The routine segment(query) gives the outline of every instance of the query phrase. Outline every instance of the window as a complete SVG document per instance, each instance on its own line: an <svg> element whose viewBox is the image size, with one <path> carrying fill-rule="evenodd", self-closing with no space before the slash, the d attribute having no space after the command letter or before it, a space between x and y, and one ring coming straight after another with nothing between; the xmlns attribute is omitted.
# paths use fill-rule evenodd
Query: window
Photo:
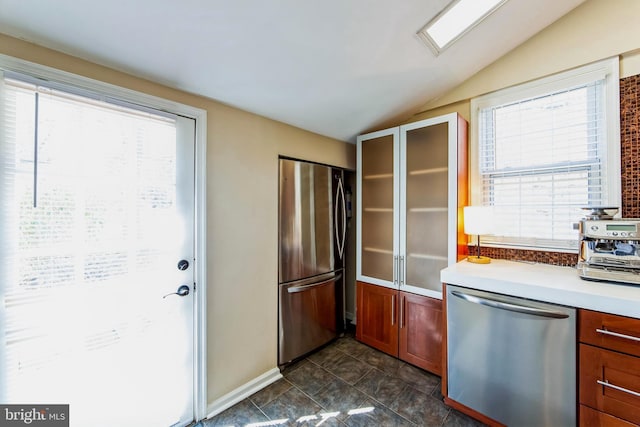
<svg viewBox="0 0 640 427"><path fill-rule="evenodd" d="M471 104L473 140L471 155L472 191L472 204L494 206L497 235L484 237L488 245L521 247L531 249L572 251L577 250L578 236L572 225L584 216L583 206L620 206L619 117L619 90L618 61L616 57L533 82L495 92L472 100Z"/></svg>
<svg viewBox="0 0 640 427"><path fill-rule="evenodd" d="M455 0L444 10L422 28L417 34L429 47L433 49L436 55L444 50L469 31L501 6L507 0Z"/></svg>

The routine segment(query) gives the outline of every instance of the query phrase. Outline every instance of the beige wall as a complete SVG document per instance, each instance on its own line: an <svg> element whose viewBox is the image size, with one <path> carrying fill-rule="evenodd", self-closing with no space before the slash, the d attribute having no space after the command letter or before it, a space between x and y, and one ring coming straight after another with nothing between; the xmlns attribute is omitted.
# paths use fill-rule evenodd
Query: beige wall
<svg viewBox="0 0 640 427"><path fill-rule="evenodd" d="M169 88L0 34L0 53L207 110L207 177L208 325L208 402L214 400L275 367L277 363L277 227L278 155L284 155L347 168L355 170L355 147L230 107L208 99Z"/></svg>
<svg viewBox="0 0 640 427"><path fill-rule="evenodd" d="M640 74L640 39L638 27L638 18L640 14L640 0L588 0L581 5L503 57L493 63L438 99L430 102L422 107L421 112L407 121L412 121L435 116L445 112L457 111L469 121L469 100L476 96L566 70L616 55L621 56L620 73L621 77Z"/></svg>
<svg viewBox="0 0 640 427"><path fill-rule="evenodd" d="M640 16L640 0L588 0L581 5L503 57L496 61L438 99L425 104L420 111L405 122L412 122L456 111L470 123L470 99L477 96L580 66L603 59L616 56L620 57L620 78L640 74L640 39L638 27L638 16ZM476 143L470 139L469 144Z"/></svg>

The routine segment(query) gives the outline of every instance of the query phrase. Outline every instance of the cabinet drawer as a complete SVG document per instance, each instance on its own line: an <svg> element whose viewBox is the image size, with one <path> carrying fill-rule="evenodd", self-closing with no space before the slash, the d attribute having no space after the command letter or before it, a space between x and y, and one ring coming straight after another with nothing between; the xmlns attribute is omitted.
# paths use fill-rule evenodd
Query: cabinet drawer
<svg viewBox="0 0 640 427"><path fill-rule="evenodd" d="M634 427L634 424L613 416L596 410L580 404L580 427Z"/></svg>
<svg viewBox="0 0 640 427"><path fill-rule="evenodd" d="M640 320L632 318L586 310L580 310L579 317L579 337L580 342L586 343L638 356L640 356Z"/></svg>
<svg viewBox="0 0 640 427"><path fill-rule="evenodd" d="M581 343L579 349L580 367L579 400L582 404L598 410L640 425L640 358L594 347Z"/></svg>

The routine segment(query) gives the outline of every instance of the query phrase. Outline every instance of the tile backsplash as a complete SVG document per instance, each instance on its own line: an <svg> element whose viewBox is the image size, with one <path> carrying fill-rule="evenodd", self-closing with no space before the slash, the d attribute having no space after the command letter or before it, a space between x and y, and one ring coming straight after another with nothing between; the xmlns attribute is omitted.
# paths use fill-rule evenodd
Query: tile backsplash
<svg viewBox="0 0 640 427"><path fill-rule="evenodd" d="M640 75L634 75L620 80L620 93L621 103L620 107L621 125L621 176L622 198L622 216L626 218L640 218L640 94Z"/></svg>
<svg viewBox="0 0 640 427"><path fill-rule="evenodd" d="M620 79L621 158L622 213L624 218L640 218L640 74ZM558 265L575 265L577 261L577 254L573 254L515 249L481 247L481 254L493 258L544 263ZM474 254L476 251L475 246L469 246L469 253Z"/></svg>

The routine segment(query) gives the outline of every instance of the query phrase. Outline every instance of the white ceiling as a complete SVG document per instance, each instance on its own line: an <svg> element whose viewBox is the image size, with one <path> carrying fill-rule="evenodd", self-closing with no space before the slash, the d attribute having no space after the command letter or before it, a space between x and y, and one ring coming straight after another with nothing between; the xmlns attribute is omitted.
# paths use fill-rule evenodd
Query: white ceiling
<svg viewBox="0 0 640 427"><path fill-rule="evenodd" d="M512 49L584 1L580 0L511 0L437 58L414 34L445 7L451 0L102 0L0 0L0 32L180 89L215 99L227 104L327 136L353 142L356 135L392 120L406 119L428 101L441 95Z"/></svg>

